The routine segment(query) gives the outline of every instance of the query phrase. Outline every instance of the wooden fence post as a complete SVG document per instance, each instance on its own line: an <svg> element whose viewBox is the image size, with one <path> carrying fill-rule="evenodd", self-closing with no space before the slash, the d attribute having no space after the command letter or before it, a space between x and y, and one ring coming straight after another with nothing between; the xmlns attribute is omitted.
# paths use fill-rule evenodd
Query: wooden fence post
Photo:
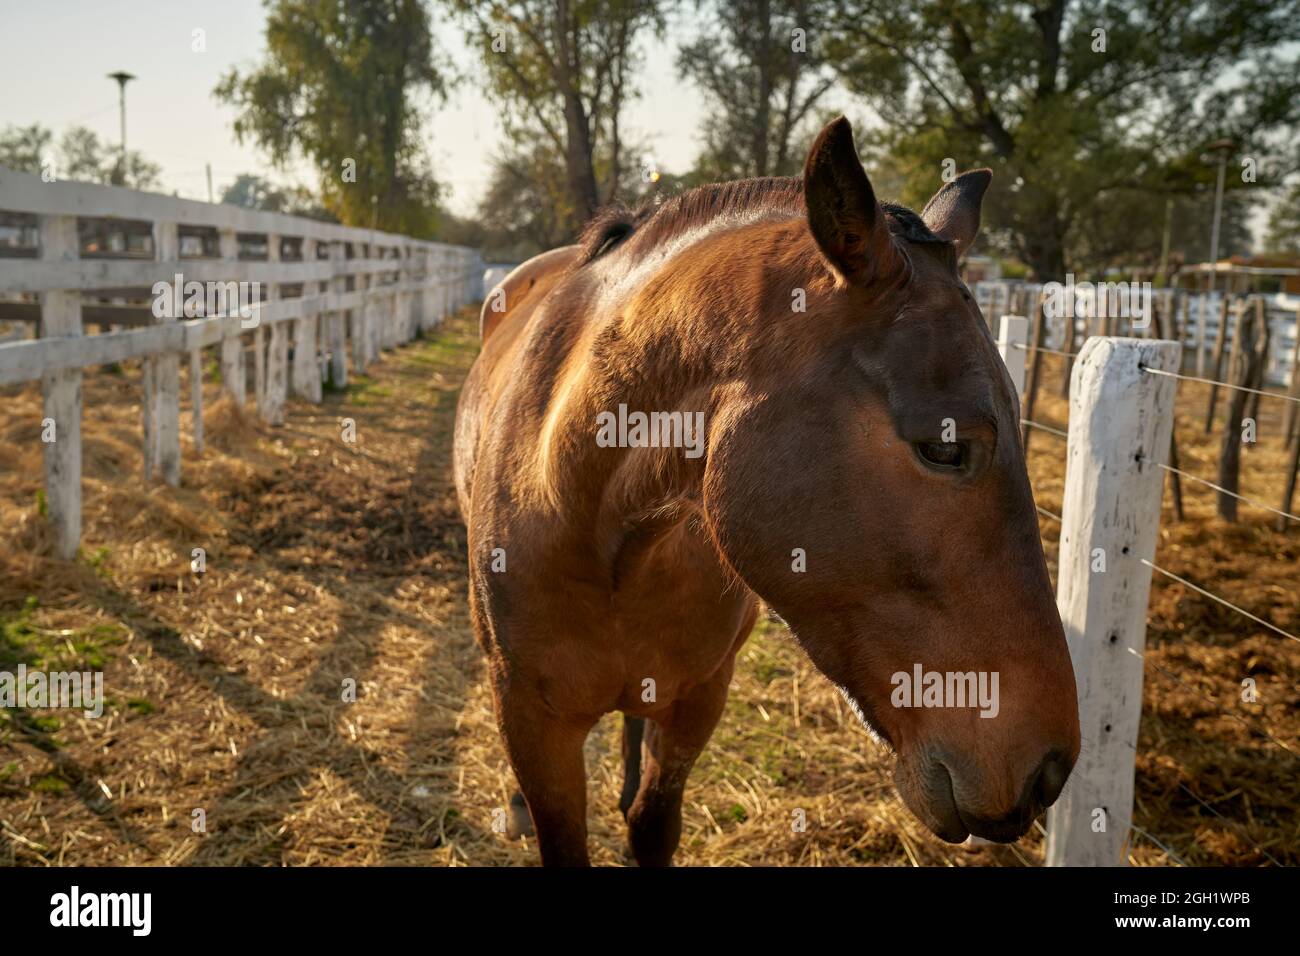
<svg viewBox="0 0 1300 956"><path fill-rule="evenodd" d="M1236 493L1239 487L1243 419L1248 405L1249 393L1234 388L1227 397L1223 437L1219 459L1218 484L1227 491L1217 492L1217 512L1225 521L1236 522L1238 513ZM1244 388L1257 387L1255 383L1262 378L1262 367L1266 359L1266 329L1262 329L1262 311L1254 311L1248 314L1243 310L1236 325L1229 366L1231 383Z"/></svg>
<svg viewBox="0 0 1300 956"><path fill-rule="evenodd" d="M1292 329L1292 355L1289 386L1287 394L1293 398L1300 398L1300 309L1297 309ZM1297 427L1297 422L1300 422L1300 404L1288 401L1283 432L1285 442L1289 444L1296 441L1300 431Z"/></svg>
<svg viewBox="0 0 1300 956"><path fill-rule="evenodd" d="M998 344L999 352L1007 369L1011 376L1017 395L1024 391L1026 366L1029 319L1023 316L1013 315L1002 315L1000 321Z"/></svg>
<svg viewBox="0 0 1300 956"><path fill-rule="evenodd" d="M1077 298L1072 295L1065 304L1063 339L1061 351L1063 352L1063 372L1060 392L1063 396L1067 396L1069 391L1076 347Z"/></svg>
<svg viewBox="0 0 1300 956"><path fill-rule="evenodd" d="M396 348L402 342L400 328L401 321L400 308L400 295L398 289L401 280L400 271L400 265L396 261L401 257L394 248L393 255L388 257L393 260L390 273L392 280L389 284L385 307L386 317L387 340L386 344L389 349Z"/></svg>
<svg viewBox="0 0 1300 956"><path fill-rule="evenodd" d="M1225 292L1220 301L1219 322L1216 335L1212 366L1209 371L1209 379L1219 380L1222 373L1223 358L1229 317L1229 296ZM1218 385L1211 385L1205 421L1205 434L1211 434L1218 393ZM1245 301L1241 300L1233 311L1238 313L1237 324L1239 332L1241 316L1244 311ZM1233 349L1235 354L1237 332L1234 332Z"/></svg>
<svg viewBox="0 0 1300 956"><path fill-rule="evenodd" d="M357 286L363 293L361 312L363 317L362 326L365 338L365 350L367 366L380 358L380 339L379 314L375 292L378 276L368 265L368 272L358 276ZM376 256L376 246L369 242L366 247L366 260L373 260Z"/></svg>
<svg viewBox="0 0 1300 956"><path fill-rule="evenodd" d="M313 403L320 403L322 392L317 342L318 314L317 310L308 310L304 302L304 310L300 317L294 320L294 342L291 377L293 394ZM304 263L317 261L317 240L305 237L301 241L301 253ZM300 295L303 299L317 298L319 282L303 282Z"/></svg>
<svg viewBox="0 0 1300 956"><path fill-rule="evenodd" d="M260 314L255 310L253 315L259 315L259 320L254 328L252 337L253 341L254 387L253 403L259 414L265 419L266 401L266 340L265 329L260 320ZM257 310L257 305L253 304L253 309Z"/></svg>
<svg viewBox="0 0 1300 956"><path fill-rule="evenodd" d="M145 480L161 477L168 485L179 486L181 474L179 403L179 355L174 352L164 351L145 358L143 364L145 423ZM176 223L157 223L154 230L157 260L162 264L179 263L179 229ZM173 315L153 320L157 323L178 321L182 316Z"/></svg>
<svg viewBox="0 0 1300 956"><path fill-rule="evenodd" d="M343 242L337 241L330 244L330 260L333 270L333 277L330 283L331 297L331 307L327 321L328 336L327 340L330 351L330 376L333 387L339 390L347 386L346 313L339 301L339 297L346 293L346 276L343 270L345 262L345 250Z"/></svg>
<svg viewBox="0 0 1300 956"><path fill-rule="evenodd" d="M1198 302L1196 329L1196 375L1204 378L1205 372L1206 346L1206 313L1209 307L1209 303L1206 297L1202 297Z"/></svg>
<svg viewBox="0 0 1300 956"><path fill-rule="evenodd" d="M424 255L424 278L420 292L421 297L424 301L424 321L426 330L436 328L441 318L438 314L438 303L433 294L435 277L434 270L437 266L437 256L432 248L425 248Z"/></svg>
<svg viewBox="0 0 1300 956"><path fill-rule="evenodd" d="M222 388L242 409L246 399L246 380L241 322L239 327L234 333L223 338L221 342L221 364ZM219 250L221 259L227 261L238 261L238 243L236 231L232 229L219 230Z"/></svg>
<svg viewBox="0 0 1300 956"><path fill-rule="evenodd" d="M414 332L412 320L412 297L406 286L411 280L410 258L408 246L402 245L398 247L399 263L397 280L398 286L395 295L395 307L397 311L398 345L405 344L411 340Z"/></svg>
<svg viewBox="0 0 1300 956"><path fill-rule="evenodd" d="M1030 427L1023 422L1033 419L1039 385L1041 379L1042 349L1046 347L1047 329L1046 314L1047 310L1046 297L1040 292L1033 300L1032 332L1028 346L1025 351L1029 364L1027 383L1022 388L1020 437L1024 454L1027 459L1030 439Z"/></svg>
<svg viewBox="0 0 1300 956"><path fill-rule="evenodd" d="M1183 354L1183 342L1178 330L1176 300L1173 309L1160 315L1158 327L1148 330L1151 338L1162 337L1166 340L1176 342L1179 346L1179 368L1181 369ZM1173 498L1174 516L1180 522L1186 519L1181 484L1181 476L1174 471L1167 474ZM1175 415L1170 430L1169 463L1172 468L1180 468L1178 446L1176 434L1177 420ZM1187 308L1190 322L1190 303Z"/></svg>
<svg viewBox="0 0 1300 956"><path fill-rule="evenodd" d="M365 375L369 365L367 319L364 295L360 305L349 310L350 341L354 374ZM361 273L353 273L348 276L352 286L351 292L362 293L366 289L365 276ZM368 244L354 243L353 247L355 258L363 261L368 255Z"/></svg>
<svg viewBox="0 0 1300 956"><path fill-rule="evenodd" d="M1047 865L1125 866L1131 821L1135 771L1134 760L1142 702L1143 660L1151 571L1143 562L1154 558L1160 512L1162 465L1169 447L1177 380L1143 371L1143 366L1173 372L1180 366L1181 342L1093 337L1083 347L1072 371L1066 481L1062 514L1057 598L1078 685L1082 747L1077 765L1060 799L1048 812Z"/></svg>
<svg viewBox="0 0 1300 956"><path fill-rule="evenodd" d="M76 556L81 534L81 461L82 372L79 368L44 373L42 377L43 413L42 432L49 430L49 439L44 446L44 472L46 507L54 532L54 552L58 558L69 560ZM82 335L82 309L79 291L60 291L40 292L41 338L50 338ZM45 261L74 261L81 257L76 216L43 216L39 219L41 259Z"/></svg>
<svg viewBox="0 0 1300 956"><path fill-rule="evenodd" d="M1271 345L1271 330L1263 297L1257 297L1254 301L1260 360L1250 387L1261 391L1265 388ZM1257 392L1249 395L1246 416L1258 422L1258 412L1261 395Z"/></svg>
<svg viewBox="0 0 1300 956"><path fill-rule="evenodd" d="M204 448L203 415L203 383L202 350L195 347L190 353L190 375L192 418L192 429L195 453L202 455Z"/></svg>
<svg viewBox="0 0 1300 956"><path fill-rule="evenodd" d="M284 320L271 323L266 361L266 378L262 412L263 418L272 425L283 424L285 407L288 391L288 324ZM268 262L278 264L281 260L281 235L268 233ZM270 304L281 300L281 290L278 282L273 280L268 283L265 301Z"/></svg>

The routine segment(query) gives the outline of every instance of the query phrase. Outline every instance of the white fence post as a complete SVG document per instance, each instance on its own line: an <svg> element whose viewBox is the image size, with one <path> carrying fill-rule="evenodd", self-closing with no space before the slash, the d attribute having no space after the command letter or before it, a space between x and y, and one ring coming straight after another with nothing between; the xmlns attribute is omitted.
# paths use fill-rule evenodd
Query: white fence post
<svg viewBox="0 0 1300 956"><path fill-rule="evenodd" d="M1028 318L1023 316L1003 315L1001 319L998 346L999 351L1014 384L1017 398L1024 392L1028 336Z"/></svg>
<svg viewBox="0 0 1300 956"><path fill-rule="evenodd" d="M1142 561L1153 561L1160 514L1163 465L1170 445L1176 387L1175 379L1144 372L1142 366L1177 372L1182 348L1177 342L1091 336L1080 351L1071 376L1066 484L1062 512L1057 598L1078 686L1082 748L1078 762L1060 800L1048 812L1047 865L1113 866L1126 864L1132 813L1136 747L1142 703L1143 660L1151 571Z"/></svg>
<svg viewBox="0 0 1300 956"><path fill-rule="evenodd" d="M145 476L147 480L160 476L168 485L179 486L181 477L179 403L179 353L163 351L145 359L143 363L145 435ZM178 263L180 258L179 229L175 223L157 223L154 230L157 260L161 263ZM182 316L171 316L154 320L159 323L176 321Z"/></svg>
<svg viewBox="0 0 1300 956"><path fill-rule="evenodd" d="M224 337L220 343L222 388L242 409L246 399L246 383L242 335L238 328L234 334ZM233 262L238 260L238 243L236 231L232 229L219 230L219 248L220 258L225 261Z"/></svg>
<svg viewBox="0 0 1300 956"><path fill-rule="evenodd" d="M356 375L366 375L369 363L368 352L368 335L366 329L367 314L363 295L361 302L349 311L349 330L353 369ZM356 272L351 272L352 292L363 293L366 287L364 274ZM364 261L368 254L368 244L353 243L354 261Z"/></svg>
<svg viewBox="0 0 1300 956"><path fill-rule="evenodd" d="M190 351L190 373L193 439L195 452L201 455L204 449L203 416L203 381L202 350L197 348Z"/></svg>
<svg viewBox="0 0 1300 956"><path fill-rule="evenodd" d="M44 447L46 508L55 534L54 550L57 557L68 560L76 556L81 530L81 458L82 373L79 368L45 372L42 381L44 419L41 432L53 429ZM82 336L81 296L78 291L51 291L41 292L41 338ZM76 216L41 216L40 221L40 254L43 261L78 260L80 251Z"/></svg>
<svg viewBox="0 0 1300 956"><path fill-rule="evenodd" d="M361 326L366 369L380 357L378 315L375 291L378 276L368 264L366 272L357 276L357 289L363 293L362 302L359 312L361 316ZM371 242L364 245L365 257L368 262L376 256L376 246Z"/></svg>
<svg viewBox="0 0 1300 956"><path fill-rule="evenodd" d="M279 425L283 423L288 390L288 324L284 321L275 321L271 324L266 358L266 375L264 387L262 410L263 418L272 425ZM282 237L275 233L267 233L268 262L278 264L281 260ZM268 304L280 301L281 291L278 282L270 281L266 291L266 300ZM259 331L264 323L259 322Z"/></svg>
<svg viewBox="0 0 1300 956"><path fill-rule="evenodd" d="M397 290L395 294L395 307L397 314L398 344L402 345L407 343L413 338L411 299L407 286L411 279L410 261L407 247L403 244L397 248L399 259L397 278Z"/></svg>
<svg viewBox="0 0 1300 956"><path fill-rule="evenodd" d="M330 311L326 320L327 342L330 352L330 376L334 389L343 389L347 384L346 324L347 316L340 299L346 294L345 247L343 242L337 241L330 244L330 259L333 269L333 277L330 283L331 295Z"/></svg>
<svg viewBox="0 0 1300 956"><path fill-rule="evenodd" d="M301 317L295 320L294 333L294 355L292 365L292 385L294 394L310 402L319 403L322 398L322 387L317 344L319 311L304 309ZM301 255L304 263L317 262L317 240L305 237L301 240ZM303 282L300 296L305 299L316 299L319 295L319 282Z"/></svg>
<svg viewBox="0 0 1300 956"><path fill-rule="evenodd" d="M422 330L428 330L434 328L438 321L434 299L432 292L433 288L435 263L435 255L432 249L426 247L422 254L422 273L420 294L421 304Z"/></svg>

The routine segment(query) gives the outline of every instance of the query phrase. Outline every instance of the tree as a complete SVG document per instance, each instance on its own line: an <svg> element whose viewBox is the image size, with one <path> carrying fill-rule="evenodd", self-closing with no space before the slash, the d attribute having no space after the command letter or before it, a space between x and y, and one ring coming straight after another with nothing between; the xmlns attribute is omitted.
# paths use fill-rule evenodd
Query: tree
<svg viewBox="0 0 1300 956"><path fill-rule="evenodd" d="M1300 181L1296 181L1285 193L1271 211L1267 226L1265 248L1267 252L1300 255Z"/></svg>
<svg viewBox="0 0 1300 956"><path fill-rule="evenodd" d="M1192 199L1208 211L1216 169L1202 156L1206 142L1226 137L1236 142L1226 185L1234 192L1268 186L1298 167L1295 132L1300 116L1300 71L1278 58L1300 35L1297 1L1223 0L1211 6L1194 0L1043 0L1033 5L985 0L843 0L829 23L828 54L849 88L871 106L885 123L868 148L897 169L906 199L921 201L932 192L939 172L990 164L997 174L984 210L992 242L1020 256L1044 280L1126 256L1126 225L1162 223L1167 197ZM1236 173L1242 160L1255 159L1258 181L1249 183Z"/></svg>
<svg viewBox="0 0 1300 956"><path fill-rule="evenodd" d="M478 237L467 244L483 246L485 257L495 261L516 262L564 244L573 238L574 213L564 158L545 134L534 132L517 140L511 149L495 159L488 187L479 204L475 219L481 231ZM628 204L634 205L651 192L667 188L671 178L655 170L656 178L643 177L640 170L627 169L619 180L616 191ZM444 233L443 241L454 241ZM457 235L464 235L464 229L457 229Z"/></svg>
<svg viewBox="0 0 1300 956"><path fill-rule="evenodd" d="M95 132L85 127L72 127L65 131L55 149L53 132L37 124L26 127L8 126L0 136L0 164L9 168L55 179L109 184L113 184L121 153L120 148L104 143ZM143 157L138 151L128 150L124 186L145 190L158 188L162 168Z"/></svg>
<svg viewBox="0 0 1300 956"><path fill-rule="evenodd" d="M639 65L634 42L647 29L662 30L663 22L660 0L442 0L477 36L490 94L499 105L506 130L518 146L529 152L536 134L542 134L563 161L569 213L565 231L571 236L602 203L615 199L624 167L621 115L626 102L636 93L630 79Z"/></svg>
<svg viewBox="0 0 1300 956"><path fill-rule="evenodd" d="M249 72L229 71L218 84L215 95L240 110L233 129L239 141L253 140L280 169L300 154L317 166L324 205L348 225L373 226L418 236L428 235L435 225L438 191L420 140L422 117L415 101L420 93L445 94L445 77L434 67L428 13L419 0L270 0L266 28L267 60Z"/></svg>
<svg viewBox="0 0 1300 956"><path fill-rule="evenodd" d="M708 180L796 174L802 164L803 152L793 149L799 129L835 80L808 39L813 24L825 16L823 0L716 0L697 39L678 48L678 71L701 89L710 108L703 128L705 147L696 165Z"/></svg>
<svg viewBox="0 0 1300 956"><path fill-rule="evenodd" d="M219 202L246 208L337 222L337 218L320 204L312 193L303 186L295 186L284 188L276 186L261 176L246 173L238 175L233 183L223 191Z"/></svg>

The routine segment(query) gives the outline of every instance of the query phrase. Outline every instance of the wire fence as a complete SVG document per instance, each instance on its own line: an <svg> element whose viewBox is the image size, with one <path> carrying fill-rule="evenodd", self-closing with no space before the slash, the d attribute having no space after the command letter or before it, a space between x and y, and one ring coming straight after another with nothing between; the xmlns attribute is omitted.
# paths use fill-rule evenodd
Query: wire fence
<svg viewBox="0 0 1300 956"><path fill-rule="evenodd" d="M1300 759L1296 748L1256 721L1249 719L1230 706L1189 683L1167 667L1131 646L1127 651L1140 659L1159 677L1191 693L1243 727L1249 736L1279 749L1294 759ZM1176 584L1212 601L1244 619L1287 640L1300 642L1299 636L1228 599L1151 560L1140 558L1142 564ZM1175 459L1174 464L1160 463L1159 467L1167 473L1196 483L1234 500L1291 522L1300 523L1300 516L1284 507L1274 507L1181 468ZM1251 836L1245 824L1222 813L1212 804L1225 802L1236 793L1206 798L1178 780L1178 789L1234 831L1262 857L1277 866L1283 865L1279 859ZM1287 394L1215 378L1172 372L1141 365L1143 372L1300 405L1300 395ZM1146 840L1179 865L1189 865L1166 838L1161 838L1133 822L1130 833ZM1078 357L1080 352L1014 342L1013 347L1027 352L1048 354L1071 360ZM1021 420L1022 425L1068 441L1069 430L1026 417ZM1063 524L1062 516L1036 503L1036 513L1053 522ZM1283 439L1286 444L1300 439L1284 433ZM1138 748L1125 740L1137 756Z"/></svg>

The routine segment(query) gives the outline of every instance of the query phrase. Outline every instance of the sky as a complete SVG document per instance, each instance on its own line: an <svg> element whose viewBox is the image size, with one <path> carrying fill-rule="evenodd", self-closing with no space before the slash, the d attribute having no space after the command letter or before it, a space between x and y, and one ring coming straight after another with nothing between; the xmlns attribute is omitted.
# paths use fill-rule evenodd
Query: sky
<svg viewBox="0 0 1300 956"><path fill-rule="evenodd" d="M238 145L231 130L235 112L211 96L220 76L233 67L247 68L264 58L264 9L260 0L0 0L0 125L41 123L60 136L67 127L84 124L112 144L119 143L118 88L107 74L124 70L139 77L127 86L127 146L162 166L163 191L197 199L207 199L206 164L211 163L216 196L242 172L258 173L278 183L316 184L310 169L300 163L281 173L251 144ZM441 106L429 101L431 120L423 134L437 176L449 192L447 200L452 212L472 213L487 184L491 159L503 138L491 105L478 93L482 79L463 33L434 11L434 34L443 59L468 77ZM652 143L655 159L663 170L678 171L689 168L697 151L701 108L699 93L675 77L673 44L651 40L643 49L642 97L628 110L627 133ZM205 52L192 50L194 30L205 30Z"/></svg>
<svg viewBox="0 0 1300 956"><path fill-rule="evenodd" d="M118 89L108 73L124 70L138 76L127 87L127 145L162 167L163 191L190 198L208 199L206 165L210 163L216 197L241 173L256 173L278 184L317 185L313 171L300 161L282 172L251 144L237 144L233 134L234 110L217 102L211 92L230 67L246 69L264 59L264 11L259 0L0 0L0 127L39 123L54 130L56 140L69 126L86 125L111 144L119 143ZM487 185L492 160L504 139L492 105L479 93L483 77L463 33L435 7L432 13L440 62L467 79L453 89L445 103L425 102L432 120L424 129L425 144L450 209L460 215L472 214ZM674 66L675 47L696 28L689 3L681 5L663 40L649 39L643 44L644 68L638 76L641 96L625 112L624 140L651 144L657 167L673 173L688 170L698 151L703 105L699 91L677 77ZM837 89L821 105L859 113ZM194 30L204 30L205 51L193 51ZM1260 236L1266 211L1259 209L1252 225Z"/></svg>

